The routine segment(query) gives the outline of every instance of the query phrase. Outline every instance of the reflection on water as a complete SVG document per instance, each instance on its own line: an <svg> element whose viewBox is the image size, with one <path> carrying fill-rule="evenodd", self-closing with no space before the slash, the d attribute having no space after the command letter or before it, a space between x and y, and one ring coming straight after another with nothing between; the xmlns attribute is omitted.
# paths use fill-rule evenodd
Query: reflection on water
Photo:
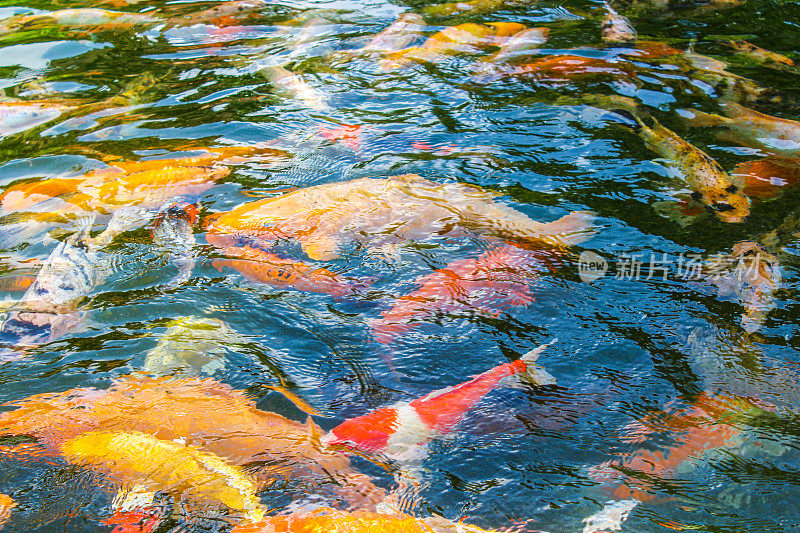
<svg viewBox="0 0 800 533"><path fill-rule="evenodd" d="M0 6L0 395L6 404L0 417L0 521L8 531L606 531L792 531L800 521L790 502L797 490L800 384L795 340L800 134L797 6L773 0L550 2L483 0L430 4L407 0L164 2L121 0L81 3L30 1ZM541 356L534 348L558 338Z"/></svg>

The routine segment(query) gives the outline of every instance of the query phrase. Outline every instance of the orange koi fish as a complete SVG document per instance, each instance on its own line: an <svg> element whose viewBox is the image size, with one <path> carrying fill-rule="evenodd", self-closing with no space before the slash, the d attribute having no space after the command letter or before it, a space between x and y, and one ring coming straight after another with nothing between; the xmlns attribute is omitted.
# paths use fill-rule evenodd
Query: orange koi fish
<svg viewBox="0 0 800 533"><path fill-rule="evenodd" d="M380 453L401 461L418 459L426 444L434 438L451 432L469 410L506 378L513 376L527 380L538 386L555 383L555 379L535 363L539 356L554 341L536 348L515 361L500 365L462 384L433 392L424 397L408 402L402 402L391 407L380 408L361 416L344 421L321 438L321 443L330 446L342 446L350 450L371 454Z"/></svg>
<svg viewBox="0 0 800 533"><path fill-rule="evenodd" d="M570 55L551 55L526 64L511 66L507 66L497 69L494 75L487 78L489 80L503 76L510 77L514 76L540 78L549 81L562 81L566 82L579 78L602 76L609 76L615 79L637 79L636 73L623 63L615 63L599 58Z"/></svg>
<svg viewBox="0 0 800 533"><path fill-rule="evenodd" d="M244 523L234 527L231 533L314 533L318 532L335 533L371 533L375 532L398 533L499 533L492 530L487 530L461 522L456 523L440 517L418 518L399 513L386 514L360 510L352 511L345 511L328 508L320 508L310 511L300 511L287 515L270 516L257 523Z"/></svg>
<svg viewBox="0 0 800 533"><path fill-rule="evenodd" d="M458 260L444 268L423 276L416 281L420 288L397 299L389 310L385 311L379 319L372 321L371 328L374 338L380 343L391 343L397 336L414 328L418 323L436 314L444 312L471 311L496 316L509 307L527 305L533 301L531 283L538 279L542 266L535 253L512 245L506 245L487 252L476 258Z"/></svg>
<svg viewBox="0 0 800 533"><path fill-rule="evenodd" d="M719 115L692 110L682 110L681 114L689 126L724 126L728 131L718 137L747 146L760 149L783 158L794 159L800 159L800 122L764 114L748 108L733 102L724 102L721 106L726 116Z"/></svg>
<svg viewBox="0 0 800 533"><path fill-rule="evenodd" d="M317 268L298 261L282 258L274 254L248 246L240 247L225 247L220 250L223 254L240 259L214 259L211 264L220 271L224 268L231 268L236 270L251 281L263 283L279 288L285 288L290 287L297 290L326 294L339 298L352 296L365 287L364 282L337 274L324 268Z"/></svg>
<svg viewBox="0 0 800 533"><path fill-rule="evenodd" d="M662 42L656 41L647 41L637 40L635 47L629 51L625 51L623 55L628 55L644 59L654 59L667 57L671 56L682 55L683 51L670 46Z"/></svg>
<svg viewBox="0 0 800 533"><path fill-rule="evenodd" d="M14 509L17 505L15 501L9 496L4 494L0 494L0 528L7 522L11 515Z"/></svg>
<svg viewBox="0 0 800 533"><path fill-rule="evenodd" d="M797 161L785 160L773 158L768 158L759 160L749 161L736 165L731 175L743 181L743 191L748 197L763 198L772 198L777 197L783 187L790 187L800 184L800 166Z"/></svg>
<svg viewBox="0 0 800 533"><path fill-rule="evenodd" d="M345 454L319 447L319 439L323 432L310 418L305 424L293 421L275 413L259 410L245 394L211 379L155 377L137 374L118 378L109 389L80 388L58 393L41 394L11 403L16 409L0 414L0 436L27 435L36 439L40 454L59 455L65 443L92 432L129 433L135 432L164 441L182 442L198 452L212 454L237 467L246 466L259 488L278 482L286 484L286 490L324 494L359 508L372 509L385 498L384 491L373 484L368 477L354 470ZM34 453L26 447L25 453Z"/></svg>
<svg viewBox="0 0 800 533"><path fill-rule="evenodd" d="M231 211L218 214L207 220L207 241L220 248L238 245L241 238L260 240L266 248L280 239L295 238L309 258L316 260L330 260L339 256L341 247L348 242L359 242L374 250L411 240L428 238L461 229L480 234L503 237L518 242L566 247L584 240L591 234L591 216L586 213L573 213L551 223L536 222L522 213L494 200L499 194L475 186L453 183L438 184L413 174L385 179L365 178L304 188L279 196L245 204Z"/></svg>
<svg viewBox="0 0 800 533"><path fill-rule="evenodd" d="M485 25L470 23L449 27L433 35L420 46L407 48L394 53L381 62L381 67L385 70L393 70L404 66L413 61L420 62L436 62L448 55L473 52L478 48L490 46L501 46L513 35L525 29L524 25L516 23L498 22Z"/></svg>

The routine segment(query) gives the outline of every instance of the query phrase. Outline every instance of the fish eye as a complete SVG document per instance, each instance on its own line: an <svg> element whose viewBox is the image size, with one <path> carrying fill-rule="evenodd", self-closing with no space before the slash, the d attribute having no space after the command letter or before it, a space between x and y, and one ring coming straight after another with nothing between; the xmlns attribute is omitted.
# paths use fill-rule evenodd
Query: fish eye
<svg viewBox="0 0 800 533"><path fill-rule="evenodd" d="M731 211L735 210L735 207L730 204L726 203L720 203L715 203L713 207L716 211L720 212L724 212Z"/></svg>

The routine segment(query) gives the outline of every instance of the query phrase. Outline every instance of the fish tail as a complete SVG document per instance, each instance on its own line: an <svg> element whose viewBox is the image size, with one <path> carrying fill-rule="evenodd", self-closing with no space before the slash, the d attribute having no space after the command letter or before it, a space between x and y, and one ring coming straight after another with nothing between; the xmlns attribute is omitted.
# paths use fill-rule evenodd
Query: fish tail
<svg viewBox="0 0 800 533"><path fill-rule="evenodd" d="M677 112L687 126L696 127L709 127L725 125L731 122L731 119L715 114L695 110L685 109L679 109Z"/></svg>
<svg viewBox="0 0 800 533"><path fill-rule="evenodd" d="M543 234L549 236L556 237L560 244L568 246L579 244L589 239L595 233L593 223L595 216L591 212L585 211L575 211L556 220L545 224Z"/></svg>
<svg viewBox="0 0 800 533"><path fill-rule="evenodd" d="M525 363L525 370L519 375L520 379L536 386L551 385L557 383L556 379L536 362L543 351L550 346L558 341L558 338L554 338L553 340L534 349L522 356L520 360Z"/></svg>
<svg viewBox="0 0 800 533"><path fill-rule="evenodd" d="M96 213L92 213L81 217L76 222L76 232L72 237L74 243L82 243L88 237L96 218Z"/></svg>

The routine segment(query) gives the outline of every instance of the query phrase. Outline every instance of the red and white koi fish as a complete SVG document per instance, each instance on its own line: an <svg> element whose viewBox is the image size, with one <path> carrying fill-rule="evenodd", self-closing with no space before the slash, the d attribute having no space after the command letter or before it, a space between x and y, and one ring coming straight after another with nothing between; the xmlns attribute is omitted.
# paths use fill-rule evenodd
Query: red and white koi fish
<svg viewBox="0 0 800 533"><path fill-rule="evenodd" d="M516 376L539 386L555 383L555 378L535 363L541 353L557 339L536 348L515 361L503 364L455 387L447 387L410 402L402 402L393 406L380 408L361 416L347 420L333 429L320 439L322 443L329 446L342 446L353 451L384 454L396 460L414 460L424 453L424 446L434 438L451 432L469 410L506 378Z"/></svg>
<svg viewBox="0 0 800 533"><path fill-rule="evenodd" d="M471 311L496 316L504 310L513 306L527 305L533 301L531 282L538 279L542 266L535 252L511 245L504 245L483 254L479 257L458 260L443 268L417 279L420 288L397 299L391 308L383 313L380 319L371 322L372 333L378 342L390 343L399 335L412 329L426 318L442 312Z"/></svg>

